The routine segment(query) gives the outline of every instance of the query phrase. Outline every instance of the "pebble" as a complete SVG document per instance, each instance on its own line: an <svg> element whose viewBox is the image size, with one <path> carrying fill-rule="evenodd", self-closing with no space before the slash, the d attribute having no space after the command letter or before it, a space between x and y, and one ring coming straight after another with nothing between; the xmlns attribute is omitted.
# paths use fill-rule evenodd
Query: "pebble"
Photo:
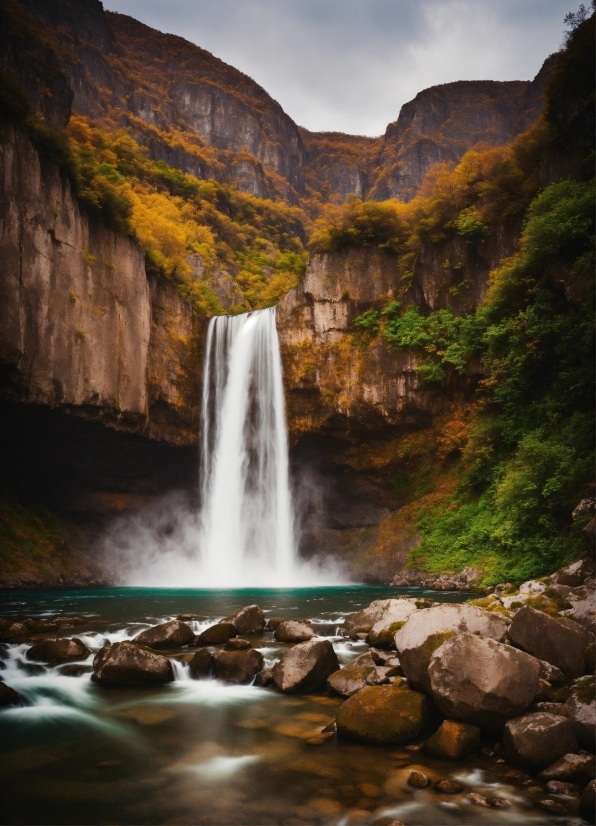
<svg viewBox="0 0 596 826"><path fill-rule="evenodd" d="M418 788L423 788L427 787L430 783L429 777L422 772L413 769L410 773L408 780L408 785Z"/></svg>
<svg viewBox="0 0 596 826"><path fill-rule="evenodd" d="M563 815L567 814L566 808L560 803L556 801L549 799L541 799L536 805L536 807L546 812L553 814Z"/></svg>
<svg viewBox="0 0 596 826"><path fill-rule="evenodd" d="M501 798L490 798L488 801L490 807L493 808L502 809L509 808L511 804L507 799Z"/></svg>
<svg viewBox="0 0 596 826"><path fill-rule="evenodd" d="M451 794L455 794L459 793L463 791L463 787L459 784L454 781L450 780L441 780L434 784L434 789L440 793Z"/></svg>
<svg viewBox="0 0 596 826"><path fill-rule="evenodd" d="M486 797L478 793L469 793L464 798L474 805L482 807L489 807L489 802Z"/></svg>

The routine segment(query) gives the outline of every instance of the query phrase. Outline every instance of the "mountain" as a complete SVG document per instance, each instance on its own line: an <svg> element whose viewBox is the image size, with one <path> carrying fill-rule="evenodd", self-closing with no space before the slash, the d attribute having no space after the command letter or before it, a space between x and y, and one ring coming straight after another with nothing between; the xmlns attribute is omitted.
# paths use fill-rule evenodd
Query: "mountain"
<svg viewBox="0 0 596 826"><path fill-rule="evenodd" d="M19 9L27 11L34 35L52 49L72 88L72 109L111 129L124 128L150 151L152 157L200 177L229 182L242 191L262 198L282 198L293 204L300 202L311 212L334 195L344 199L349 195L380 200L393 197L409 200L417 193L427 172L437 163L456 163L468 149L503 145L525 129L540 113L553 60L549 58L534 81L468 81L446 84L425 90L403 106L396 121L388 126L384 137L375 139L331 133L313 133L296 125L277 102L249 77L181 37L162 33L124 15L104 11L101 0L4 0L5 9L27 26ZM22 71L24 62L14 55L7 62Z"/></svg>

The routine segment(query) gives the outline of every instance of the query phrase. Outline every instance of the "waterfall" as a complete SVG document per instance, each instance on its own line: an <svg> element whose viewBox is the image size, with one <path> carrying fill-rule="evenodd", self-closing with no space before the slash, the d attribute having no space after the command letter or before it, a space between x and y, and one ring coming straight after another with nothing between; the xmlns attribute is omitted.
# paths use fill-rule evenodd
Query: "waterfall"
<svg viewBox="0 0 596 826"><path fill-rule="evenodd" d="M201 569L209 586L256 585L290 585L296 564L295 553L294 520L289 484L288 451L281 361L274 308L233 317L221 316L211 319L207 333L202 396L202 471L201 480L202 502Z"/></svg>

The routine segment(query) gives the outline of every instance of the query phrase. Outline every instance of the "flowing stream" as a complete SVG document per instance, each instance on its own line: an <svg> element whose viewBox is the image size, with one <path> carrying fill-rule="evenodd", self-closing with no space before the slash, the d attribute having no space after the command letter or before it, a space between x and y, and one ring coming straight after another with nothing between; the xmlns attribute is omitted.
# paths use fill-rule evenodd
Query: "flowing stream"
<svg viewBox="0 0 596 826"><path fill-rule="evenodd" d="M570 813L563 819L534 809L543 792L522 771L490 755L476 754L455 763L434 759L417 750L427 734L406 746L374 747L321 736L321 729L332 722L343 699L322 691L307 695L283 695L271 689L225 684L215 679L191 680L187 664L196 648L165 651L175 663L175 682L161 687L103 687L91 681L93 655L108 641L128 640L149 626L183 613L195 614L192 625L196 633L242 605L258 602L267 615L310 620L318 636L331 641L342 665L367 650L366 644L346 640L338 634L346 615L377 599L420 590L350 587L289 590L200 591L157 589L101 589L0 593L0 615L15 617L78 616L82 620L60 634L79 637L92 652L84 662L52 666L27 660L28 643L0 644L0 664L3 680L21 694L25 704L0 710L0 775L3 789L0 822L31 824L247 824L289 824L351 826L402 821L409 826L579 823L576 799L562 798ZM407 778L414 767L433 778L453 778L463 786L461 794L447 795L408 786ZM266 633L250 640L270 665L289 648ZM478 808L464 798L471 791L510 803L508 809ZM440 592L431 595L442 601L459 601L468 595Z"/></svg>

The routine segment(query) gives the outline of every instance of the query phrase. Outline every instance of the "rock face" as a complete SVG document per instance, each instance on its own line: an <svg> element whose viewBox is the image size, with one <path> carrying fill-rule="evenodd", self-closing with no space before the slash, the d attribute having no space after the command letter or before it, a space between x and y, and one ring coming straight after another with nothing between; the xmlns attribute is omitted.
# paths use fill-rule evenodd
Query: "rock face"
<svg viewBox="0 0 596 826"><path fill-rule="evenodd" d="M310 640L314 636L314 632L311 626L306 623L288 620L290 621L284 621L278 625L274 632L274 637L277 641L289 643L297 643Z"/></svg>
<svg viewBox="0 0 596 826"><path fill-rule="evenodd" d="M449 717L473 723L483 727L496 728L508 719L519 714L528 707L536 695L540 677L540 664L535 658L510 646L469 633L460 633L444 642L431 656L428 673L432 695L439 708Z"/></svg>
<svg viewBox="0 0 596 826"><path fill-rule="evenodd" d="M190 644L194 638L194 634L191 628L185 623L177 620L173 620L153 627L146 630L137 635L134 639L134 643L157 649L161 649L178 648Z"/></svg>
<svg viewBox="0 0 596 826"><path fill-rule="evenodd" d="M256 605L251 605L240 609L231 615L225 618L222 622L230 623L234 626L238 635L251 635L261 633L265 626L266 621L263 611Z"/></svg>
<svg viewBox="0 0 596 826"><path fill-rule="evenodd" d="M367 684L367 679L377 666L373 660L371 654L367 652L333 673L327 678L327 684L332 690L345 697L349 697L364 688Z"/></svg>
<svg viewBox="0 0 596 826"><path fill-rule="evenodd" d="M505 725L503 736L503 744L509 759L516 763L534 768L543 768L553 763L567 753L577 751L578 744L570 721L565 718L546 713L535 713L524 715L508 721Z"/></svg>
<svg viewBox="0 0 596 826"><path fill-rule="evenodd" d="M27 652L26 656L28 660L45 662L50 664L85 659L91 652L81 641L75 638L71 639L56 637L47 637L47 638L33 645Z"/></svg>
<svg viewBox="0 0 596 826"><path fill-rule="evenodd" d="M216 652L213 656L214 665L217 676L222 680L229 682L240 684L246 684L250 682L263 667L264 659L262 653L252 648L236 651L224 651Z"/></svg>
<svg viewBox="0 0 596 826"><path fill-rule="evenodd" d="M457 760L479 749L481 730L475 726L451 720L444 720L439 728L425 744L424 749L431 754L441 758Z"/></svg>
<svg viewBox="0 0 596 826"><path fill-rule="evenodd" d="M447 639L455 634L466 632L497 640L503 639L507 628L505 621L499 616L474 606L466 605L445 604L419 611L413 614L395 636L395 644L398 651L401 665L405 675L415 686L421 686L428 692L430 688L430 679L427 672L433 652Z"/></svg>
<svg viewBox="0 0 596 826"><path fill-rule="evenodd" d="M375 686L365 688L345 701L339 709L336 722L338 735L350 739L382 745L402 742L412 739L418 735L426 723L428 700L422 695L416 692L390 686Z"/></svg>
<svg viewBox="0 0 596 826"><path fill-rule="evenodd" d="M563 706L561 711L571 721L575 734L583 748L593 750L596 742L596 703L594 677L587 677L574 685L570 696Z"/></svg>
<svg viewBox="0 0 596 826"><path fill-rule="evenodd" d="M140 648L128 642L122 642L106 645L95 657L93 663L95 678L98 683L109 685L152 685L161 684L173 681L174 677L171 661L166 657Z"/></svg>
<svg viewBox="0 0 596 826"><path fill-rule="evenodd" d="M311 640L292 647L273 668L273 680L276 686L283 692L289 693L314 691L324 686L329 676L339 669L339 662L332 645L328 640Z"/></svg>
<svg viewBox="0 0 596 826"><path fill-rule="evenodd" d="M523 607L515 615L508 632L510 640L525 651L560 668L567 677L578 677L584 673L586 648L594 640L593 635L573 621L562 618L553 618L530 607Z"/></svg>

